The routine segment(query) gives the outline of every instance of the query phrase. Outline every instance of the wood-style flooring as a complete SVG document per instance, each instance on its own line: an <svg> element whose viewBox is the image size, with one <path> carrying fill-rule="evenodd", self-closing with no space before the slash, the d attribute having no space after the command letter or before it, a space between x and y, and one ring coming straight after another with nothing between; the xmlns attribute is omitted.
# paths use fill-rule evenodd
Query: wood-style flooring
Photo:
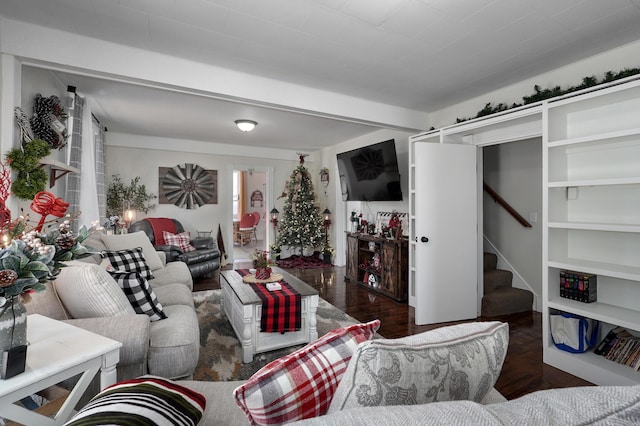
<svg viewBox="0 0 640 426"><path fill-rule="evenodd" d="M414 309L405 304L396 302L390 298L371 292L365 288L344 280L345 267L335 267L320 269L289 269L288 271L318 290L321 297L361 322L377 319L381 321L380 334L386 338L396 338L418 333L453 323L446 323L418 326L414 324ZM510 326L510 341L507 356L495 388L508 399L513 399L537 390L567 387L592 385L590 383L543 363L542 358L541 313L531 312L490 319L508 322ZM216 278L196 282L193 290L202 290L220 288ZM250 267L249 263L235 264L235 267ZM479 320L489 320L487 317Z"/></svg>

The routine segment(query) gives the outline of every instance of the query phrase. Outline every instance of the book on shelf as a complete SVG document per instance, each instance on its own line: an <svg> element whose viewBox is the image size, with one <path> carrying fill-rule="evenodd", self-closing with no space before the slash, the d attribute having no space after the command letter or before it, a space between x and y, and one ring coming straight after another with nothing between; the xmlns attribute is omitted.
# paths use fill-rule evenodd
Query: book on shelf
<svg viewBox="0 0 640 426"><path fill-rule="evenodd" d="M632 334L627 330L621 327L616 327L609 332L596 348L594 351L595 354L603 356L607 359L620 364L626 365L636 370L640 370L640 338Z"/></svg>
<svg viewBox="0 0 640 426"><path fill-rule="evenodd" d="M619 332L626 331L621 327L616 327L610 331L596 348L594 351L595 354L600 355L604 355L609 352L612 346L617 342L615 340Z"/></svg>
<svg viewBox="0 0 640 426"><path fill-rule="evenodd" d="M561 270L559 274L560 276L560 295L561 297L585 303L597 302L597 275L584 273L575 271Z"/></svg>

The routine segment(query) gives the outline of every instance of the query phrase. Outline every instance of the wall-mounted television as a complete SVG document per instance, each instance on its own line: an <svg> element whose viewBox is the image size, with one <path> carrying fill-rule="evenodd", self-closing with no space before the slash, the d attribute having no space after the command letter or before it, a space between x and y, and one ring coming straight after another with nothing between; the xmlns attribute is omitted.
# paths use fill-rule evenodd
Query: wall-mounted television
<svg viewBox="0 0 640 426"><path fill-rule="evenodd" d="M402 195L395 143L394 138L382 142L337 154L337 160L343 201L402 201Z"/></svg>

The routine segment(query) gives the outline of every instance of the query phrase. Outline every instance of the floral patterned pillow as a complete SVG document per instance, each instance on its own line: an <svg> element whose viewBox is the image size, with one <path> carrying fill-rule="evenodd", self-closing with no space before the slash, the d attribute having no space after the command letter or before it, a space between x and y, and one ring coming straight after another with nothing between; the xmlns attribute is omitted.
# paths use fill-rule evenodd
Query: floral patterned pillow
<svg viewBox="0 0 640 426"><path fill-rule="evenodd" d="M466 400L480 402L493 387L501 371L508 345L508 324L499 322L476 322L444 327L419 334L398 339L379 339L361 343L353 356L332 400L328 414L349 408L375 406L410 405L441 401Z"/></svg>

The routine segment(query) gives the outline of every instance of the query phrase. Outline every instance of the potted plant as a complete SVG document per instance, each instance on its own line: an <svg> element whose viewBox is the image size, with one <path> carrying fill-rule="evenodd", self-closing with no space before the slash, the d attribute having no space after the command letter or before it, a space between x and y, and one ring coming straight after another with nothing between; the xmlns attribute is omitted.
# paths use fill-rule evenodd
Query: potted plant
<svg viewBox="0 0 640 426"><path fill-rule="evenodd" d="M277 260L279 256L280 251L280 247L275 244L272 244L269 246L270 250L270 258L273 260Z"/></svg>
<svg viewBox="0 0 640 426"><path fill-rule="evenodd" d="M146 186L140 183L140 176L131 179L129 186L124 183L118 174L114 174L108 186L107 191L107 217L117 216L124 217L125 210L133 210L146 213L155 206L150 203L158 197L155 195L146 191Z"/></svg>
<svg viewBox="0 0 640 426"><path fill-rule="evenodd" d="M335 251L330 245L327 245L323 248L322 253L323 263L326 264L331 264L332 262L332 257Z"/></svg>
<svg viewBox="0 0 640 426"><path fill-rule="evenodd" d="M251 255L253 266L256 270L255 275L256 279L262 280L270 278L271 272L271 266L273 266L273 262L269 256L269 251L256 249Z"/></svg>

